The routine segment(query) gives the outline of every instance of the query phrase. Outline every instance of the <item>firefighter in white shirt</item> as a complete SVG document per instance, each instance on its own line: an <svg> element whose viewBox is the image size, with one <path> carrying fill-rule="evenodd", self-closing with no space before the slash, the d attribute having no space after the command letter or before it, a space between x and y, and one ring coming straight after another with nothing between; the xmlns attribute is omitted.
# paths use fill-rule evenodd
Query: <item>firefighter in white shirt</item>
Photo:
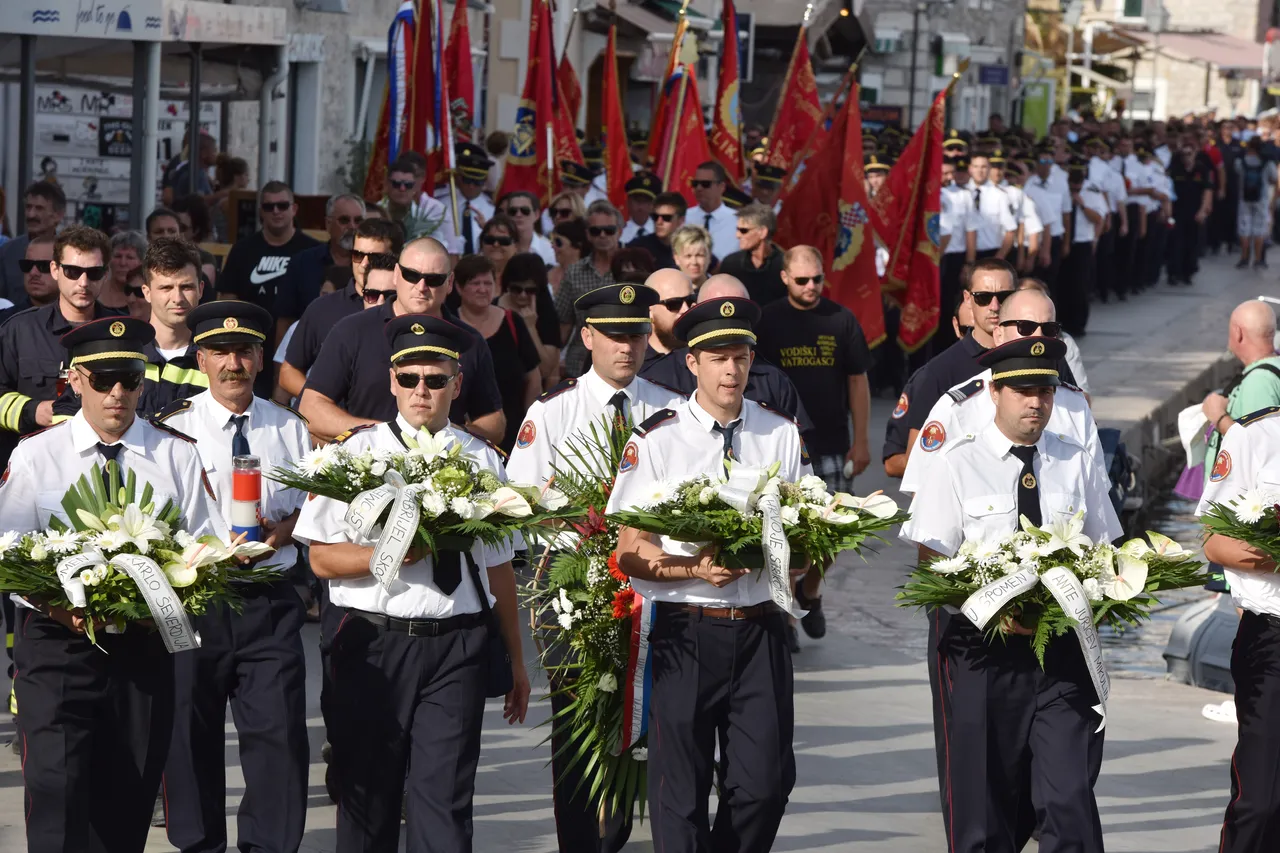
<svg viewBox="0 0 1280 853"><path fill-rule="evenodd" d="M972 196L978 224L976 243L976 259L995 257L1005 259L1013 249L1017 230L1017 223L1011 210L1008 196L1002 189L990 181L990 160L986 155L978 154L971 158L969 164L970 182L967 188Z"/></svg>
<svg viewBox="0 0 1280 853"><path fill-rule="evenodd" d="M1084 334L1089 314L1089 298L1095 287L1096 267L1095 249L1098 237L1105 225L1108 208L1106 198L1098 186L1086 178L1087 166L1082 160L1074 160L1069 166L1069 199L1071 203L1071 212L1069 216L1071 242L1051 293L1064 328L1073 336Z"/></svg>
<svg viewBox="0 0 1280 853"><path fill-rule="evenodd" d="M620 569L630 575L637 595L656 603L649 645L653 666L648 763L649 816L656 848L672 853L718 850L763 853L771 849L795 779L792 665L786 637L786 616L772 601L768 582L761 574L715 566L712 550L622 528L618 551ZM651 500L655 485L704 473L722 476L728 459L736 465L765 467L780 462L779 477L790 482L810 472L797 425L789 419L743 397L761 309L745 299L713 299L695 306L675 325L676 336L688 345L687 366L698 376L698 388L686 403L657 413L639 425L625 449L608 511L638 508ZM708 798L715 778L719 779L719 809L713 822L708 815ZM718 777L712 765L717 741L721 757Z"/></svg>
<svg viewBox="0 0 1280 853"><path fill-rule="evenodd" d="M1053 179L1053 170L1055 166L1051 149L1041 148L1034 157L1033 172L1022 187L1024 191L1034 202L1047 231L1047 235L1042 235L1042 244L1034 265L1033 274L1053 289L1063 260L1064 243L1068 236L1066 230L1072 207L1069 189L1065 181L1061 186Z"/></svg>
<svg viewBox="0 0 1280 853"><path fill-rule="evenodd" d="M306 721L306 672L301 634L306 611L288 576L298 556L291 534L305 495L262 477L260 520L241 517L233 497L233 473L236 459L256 458L263 473L297 464L312 446L305 419L285 406L253 395L253 382L262 368L262 345L274 327L269 311L248 302L225 300L198 306L187 318L201 371L209 378L208 390L170 405L156 419L194 438L230 531L264 541L277 550L263 560L278 570L276 581L241 586L242 605L238 611L225 606L192 619L203 640L200 648L175 660L176 706L172 746L163 781L168 841L184 852L226 848L226 706L231 702L246 789L238 810L238 844L243 848L276 851L294 850L301 844L307 805L309 751Z"/></svg>
<svg viewBox="0 0 1280 853"><path fill-rule="evenodd" d="M402 791L406 803L407 852L471 850L473 795L486 693L493 677L489 647L493 631L500 632L510 663L512 685L505 698L504 715L510 723L524 721L530 686L523 664L511 546L491 547L476 542L468 551L442 550L431 556L411 549L398 573L403 588L391 592L369 573L374 542L356 537L344 520L347 505L319 496L306 502L293 535L309 547L313 572L329 582L331 606L346 611L332 640L330 689L321 697L339 783L338 850L396 850L400 830ZM402 436L424 429L457 444L479 466L505 479L499 450L448 421L450 403L462 386L457 357L474 341L471 332L433 316L408 314L389 321L386 331L392 354L389 381L399 409L395 420L351 431L342 443L353 451L406 451Z"/></svg>
<svg viewBox="0 0 1280 853"><path fill-rule="evenodd" d="M1093 137L1086 142L1086 150L1089 154L1088 179L1100 189L1107 199L1108 216L1096 242L1095 259L1095 271L1096 293L1101 301L1105 303L1111 293L1121 300L1126 298L1127 286L1120 273L1122 263L1117 254L1117 244L1126 245L1130 227L1127 215L1128 195L1124 180L1110 164L1111 150L1107 142L1098 137Z"/></svg>

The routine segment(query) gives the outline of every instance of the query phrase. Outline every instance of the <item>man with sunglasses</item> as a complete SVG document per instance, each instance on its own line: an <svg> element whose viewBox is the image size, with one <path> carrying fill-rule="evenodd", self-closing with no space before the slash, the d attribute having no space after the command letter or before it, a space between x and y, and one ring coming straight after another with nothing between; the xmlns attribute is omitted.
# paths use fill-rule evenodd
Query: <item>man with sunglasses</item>
<svg viewBox="0 0 1280 853"><path fill-rule="evenodd" d="M455 183L458 203L458 223L455 228L452 192L446 192L440 199L444 207L438 238L454 256L479 253L481 232L484 225L495 214L495 206L484 190L493 162L481 146L470 142L460 142L455 147L457 166Z"/></svg>
<svg viewBox="0 0 1280 853"><path fill-rule="evenodd" d="M737 220L735 213L723 200L727 181L726 171L718 162L708 161L698 166L690 182L698 207L688 214L690 224L702 226L712 236L712 255L721 258L726 257L738 249Z"/></svg>
<svg viewBox="0 0 1280 853"><path fill-rule="evenodd" d="M591 356L591 368L578 379L568 379L541 396L530 408L520 429L506 469L511 480L540 485L552 478L572 440L590 439L594 427L598 432L608 426L626 432L655 413L683 401L684 395L638 376L651 327L650 313L658 304L659 292L640 284L616 284L591 291L578 299L576 308L586 317L580 337ZM631 831L630 817L615 813L608 821L601 839L599 809L585 790L577 790L583 776L581 764L567 760L570 752L553 757L554 798L557 836L561 853L614 853L624 845ZM554 666L570 663L567 650L552 641L549 649L552 678L559 687L569 678ZM567 719L553 721L553 750L558 753L571 737ZM559 693L552 695L553 713L560 714L569 704L569 698ZM559 547L576 547L572 535Z"/></svg>
<svg viewBox="0 0 1280 853"><path fill-rule="evenodd" d="M660 180L650 172L639 172L629 179L625 186L627 197L627 218L620 240L621 244L629 247L632 242L640 237L654 232L653 214L657 196L662 190Z"/></svg>
<svg viewBox="0 0 1280 853"><path fill-rule="evenodd" d="M772 239L777 223L775 213L768 207L757 202L747 205L738 211L736 229L739 249L723 259L717 271L736 277L747 287L749 297L763 307L786 297L788 289L783 282L784 252Z"/></svg>
<svg viewBox="0 0 1280 853"><path fill-rule="evenodd" d="M643 248L653 256L655 265L659 269L676 267L671 241L675 231L685 224L687 207L685 200L679 192L661 192L655 198L652 216L653 226L652 233L640 235L627 244L628 248Z"/></svg>
<svg viewBox="0 0 1280 853"><path fill-rule="evenodd" d="M585 319L576 306L577 300L586 293L614 284L611 268L613 256L617 251L623 216L607 201L596 201L587 210L588 237L593 252L567 268L556 296L556 306L561 325L561 339L568 341L564 354L565 372L568 377L576 377L584 372L588 349L581 335Z"/></svg>
<svg viewBox="0 0 1280 853"><path fill-rule="evenodd" d="M300 397L308 373L315 361L326 338L339 321L362 310L380 306L385 297L381 295L366 299L365 292L369 275L375 269L393 273L396 259L403 247L403 231L398 224L387 220L369 218L361 222L356 231L351 252L352 265L350 282L341 290L319 297L306 307L288 343L279 378L279 385L288 398ZM390 299L394 301L394 285L384 279L379 292L389 292Z"/></svg>
<svg viewBox="0 0 1280 853"><path fill-rule="evenodd" d="M519 191L506 194L499 202L498 209L509 217L516 226L515 245L517 253L531 252L537 255L550 267L556 264L555 252L550 240L535 231L535 225L538 221L541 208L538 197L531 192Z"/></svg>
<svg viewBox="0 0 1280 853"><path fill-rule="evenodd" d="M263 477L259 537L277 550L263 561L277 568L275 579L240 587L241 608L220 607L192 619L202 639L200 649L175 657L176 704L172 743L164 778L166 824L169 842L184 852L226 849L224 719L230 701L239 738L245 793L237 813L241 848L278 851L296 850L301 841L306 809L308 757L302 603L287 576L297 557L291 534L306 495ZM235 457L256 456L263 471L296 465L312 447L305 421L293 410L253 395L254 378L263 367L262 346L273 325L269 313L251 303L223 300L197 307L185 318L208 389L167 406L156 419L194 439L218 500L217 508L229 527L233 524L233 473Z"/></svg>
<svg viewBox="0 0 1280 853"><path fill-rule="evenodd" d="M18 264L24 276L23 285L31 307L37 308L48 305L57 300L59 293L57 283L51 272L50 265L53 258L54 238L52 236L32 239L28 244L25 256Z"/></svg>
<svg viewBox="0 0 1280 853"><path fill-rule="evenodd" d="M72 850L142 850L145 844L168 750L174 711L174 655L170 654L156 628L133 622L121 633L96 630L97 649L85 639L84 613L25 601L15 655L25 787L25 814L28 849L34 852ZM151 487L157 507L173 500L183 519L185 532L229 540L228 530L216 508L193 440L166 427L154 425L136 415L146 362L141 349L155 334L150 325L127 317L107 317L75 327L60 338L70 364L69 383L83 404L76 416L23 441L14 452L0 486L0 528L24 533L45 530L53 517L69 523L61 500L72 483L112 464ZM64 250L58 255L67 265L78 250Z"/></svg>
<svg viewBox="0 0 1280 853"><path fill-rule="evenodd" d="M312 434L325 441L356 427L394 418L395 401L378 377L385 375L388 343L382 330L393 318L413 313L444 317L446 299L452 291L451 260L444 246L432 238L419 238L404 246L395 269L396 300L352 315L338 322L325 340L309 374L298 407L310 423ZM451 315L445 318L476 336L478 344L462 353L461 364L469 379L453 402L451 416L456 424L465 424L490 441L500 441L505 432L505 418L489 349L483 337Z"/></svg>
<svg viewBox="0 0 1280 853"><path fill-rule="evenodd" d="M57 184L39 179L27 187L23 197L25 233L6 242L0 248L0 298L5 298L18 307L26 307L28 303L23 284L23 272L20 265L29 242L38 238L52 239L57 233L66 211L66 196Z"/></svg>
<svg viewBox="0 0 1280 853"><path fill-rule="evenodd" d="M329 651L330 684L321 701L332 742L332 762L338 776L337 850L397 850L403 801L407 852L472 850L472 803L488 683L492 632L498 630L510 659L512 686L504 698L503 715L511 725L524 720L531 691L522 653L512 547L489 547L477 542L468 551L440 550L432 555L411 547L389 589L369 574L374 541L355 537L344 518L348 505L322 497L306 501L293 537L309 546L314 573L328 581L331 608L342 615ZM506 480L499 451L450 422L450 411L466 380L463 355L486 344L474 332L432 315L403 314L383 327L381 384L395 402L388 421L354 431L340 441L353 452L406 452L407 441L423 430L460 448L478 467Z"/></svg>
<svg viewBox="0 0 1280 853"><path fill-rule="evenodd" d="M325 271L333 265L351 267L355 233L366 215L366 204L360 196L350 193L331 196L326 203L325 227L329 237L328 241L299 252L290 262L287 274L277 289L275 313L286 330L319 295Z"/></svg>
<svg viewBox="0 0 1280 853"><path fill-rule="evenodd" d="M656 361L681 346L674 334L675 323L698 302L689 277L678 269L660 269L651 274L645 281L645 285L657 292L658 300L650 309L651 330L642 368L642 372L646 370Z"/></svg>

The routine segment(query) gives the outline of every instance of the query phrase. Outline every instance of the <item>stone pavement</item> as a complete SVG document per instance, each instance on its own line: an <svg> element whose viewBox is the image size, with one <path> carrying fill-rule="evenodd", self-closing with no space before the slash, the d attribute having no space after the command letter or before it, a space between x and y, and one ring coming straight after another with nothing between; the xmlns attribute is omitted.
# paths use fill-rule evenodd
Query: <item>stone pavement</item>
<svg viewBox="0 0 1280 853"><path fill-rule="evenodd" d="M891 606L893 593L913 555L913 550L894 539L863 559L848 556L831 572L825 601L831 630L823 642L806 641L795 659L797 784L774 850L852 853L921 853L946 849L938 806L929 696L924 662L925 628L921 615ZM1113 672L1106 756L1098 792L1109 851L1212 851L1229 792L1228 770L1235 729L1200 717L1201 706L1224 696L1150 677L1150 667ZM1206 366L1221 359L1228 313L1239 300L1277 290L1267 275L1234 271L1227 260L1210 259L1193 289L1163 287L1121 305L1096 306L1088 337L1081 340L1099 418L1106 424L1132 428L1204 375ZM525 726L507 727L496 702L488 703L475 807L476 850L545 853L555 850L547 747L541 746L549 705L537 700ZM318 676L311 676L309 709L313 760L304 851L333 851L335 811L325 795L319 749L324 734L318 707ZM0 753L0 852L25 850L21 770L18 759L5 750ZM1163 632L1151 630L1111 641L1111 649L1157 661ZM234 729L228 724L228 826L234 844L234 805L244 786L236 762ZM876 400L873 415L873 456L878 462L880 437L892 403ZM859 493L890 486L877 465L857 483ZM640 824L626 850L652 851L647 825ZM154 830L147 851L171 851L161 830ZM314 660L315 628L309 625L306 639ZM13 734L8 722L0 726L0 740ZM545 690L545 680L536 680L535 699Z"/></svg>

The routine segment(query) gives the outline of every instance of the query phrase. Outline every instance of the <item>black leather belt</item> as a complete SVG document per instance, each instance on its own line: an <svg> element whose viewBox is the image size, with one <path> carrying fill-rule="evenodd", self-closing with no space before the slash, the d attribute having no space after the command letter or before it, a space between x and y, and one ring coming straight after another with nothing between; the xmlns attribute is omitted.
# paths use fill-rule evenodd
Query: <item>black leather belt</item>
<svg viewBox="0 0 1280 853"><path fill-rule="evenodd" d="M657 602L659 607L693 614L706 618L731 620L732 621L760 619L779 612L771 601L745 607L733 607L707 606L685 603Z"/></svg>
<svg viewBox="0 0 1280 853"><path fill-rule="evenodd" d="M454 630L477 627L485 622L484 613L468 613L440 619L405 619L346 607L346 613L360 618L376 626L392 632L402 633L417 637L439 636Z"/></svg>

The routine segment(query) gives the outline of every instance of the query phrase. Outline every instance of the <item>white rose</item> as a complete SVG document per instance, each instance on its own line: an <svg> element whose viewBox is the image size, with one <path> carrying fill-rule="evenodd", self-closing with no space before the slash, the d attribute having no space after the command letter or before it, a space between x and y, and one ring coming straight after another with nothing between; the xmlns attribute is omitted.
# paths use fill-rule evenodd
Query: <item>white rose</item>
<svg viewBox="0 0 1280 853"><path fill-rule="evenodd" d="M371 474L376 477L382 477L386 474L387 468L387 462L380 460L376 460L371 466Z"/></svg>
<svg viewBox="0 0 1280 853"><path fill-rule="evenodd" d="M792 506L781 506L780 516L782 523L786 526L793 526L799 522L799 510Z"/></svg>
<svg viewBox="0 0 1280 853"><path fill-rule="evenodd" d="M48 549L42 544L36 544L31 547L30 554L31 559L38 562L46 560L48 557Z"/></svg>
<svg viewBox="0 0 1280 853"><path fill-rule="evenodd" d="M618 682L616 677L610 673L605 673L600 678L598 688L601 692L614 693L618 688Z"/></svg>

